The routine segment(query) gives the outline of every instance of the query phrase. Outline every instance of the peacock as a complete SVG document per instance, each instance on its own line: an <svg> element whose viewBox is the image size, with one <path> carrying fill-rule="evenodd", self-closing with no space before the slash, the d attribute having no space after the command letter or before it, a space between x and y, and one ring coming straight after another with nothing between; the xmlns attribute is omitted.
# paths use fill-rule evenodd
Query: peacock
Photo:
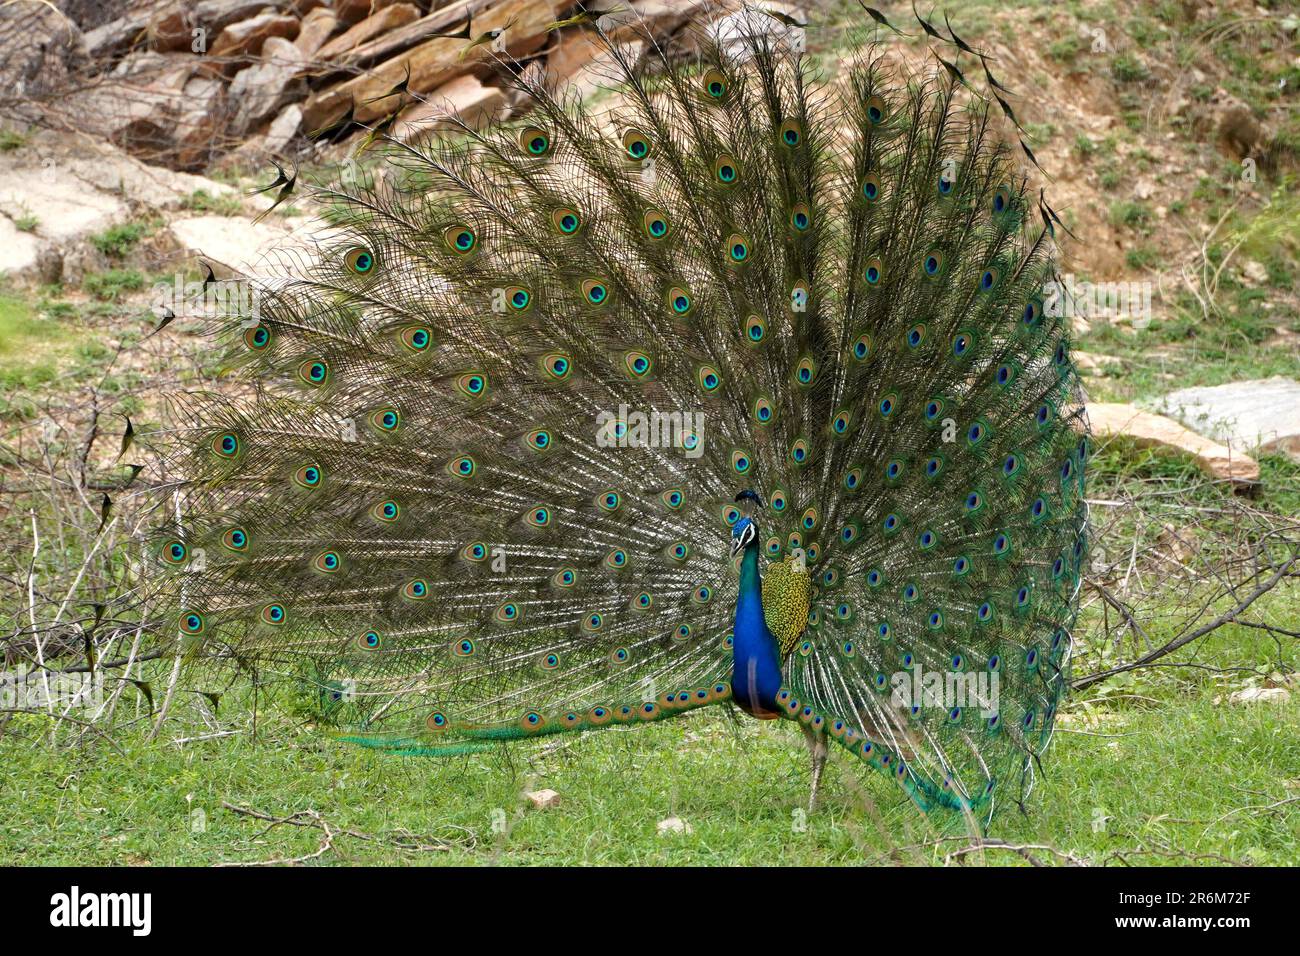
<svg viewBox="0 0 1300 956"><path fill-rule="evenodd" d="M811 754L811 810L831 745L897 784L923 811L946 809L985 821L1031 787L1066 685L1086 537L1084 474L1089 448L1063 310L1053 307L1058 219L1030 184L1032 155L955 62L968 48L922 19L943 69L910 67L875 36L827 80L783 29L703 31L686 60L633 22L587 24L610 73L611 103L597 111L535 70L499 58L521 105L484 129L456 118L413 142L377 136L370 164L335 182L298 183L328 223L310 248L285 251L281 279L258 283L254 306L221 317L212 332L234 386L185 401L172 452L186 484L149 547L168 575L178 653L188 660L269 660L290 669L339 739L396 754L450 756L558 734L638 727L711 707L798 724Z"/></svg>

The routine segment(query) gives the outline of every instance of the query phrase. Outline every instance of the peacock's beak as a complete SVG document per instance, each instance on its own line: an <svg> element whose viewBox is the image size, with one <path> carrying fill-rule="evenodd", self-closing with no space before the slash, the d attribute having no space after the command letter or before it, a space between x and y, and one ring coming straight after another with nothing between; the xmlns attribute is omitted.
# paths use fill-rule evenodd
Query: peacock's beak
<svg viewBox="0 0 1300 956"><path fill-rule="evenodd" d="M739 553L742 547L742 543L740 537L732 537L730 545L730 553L733 558Z"/></svg>

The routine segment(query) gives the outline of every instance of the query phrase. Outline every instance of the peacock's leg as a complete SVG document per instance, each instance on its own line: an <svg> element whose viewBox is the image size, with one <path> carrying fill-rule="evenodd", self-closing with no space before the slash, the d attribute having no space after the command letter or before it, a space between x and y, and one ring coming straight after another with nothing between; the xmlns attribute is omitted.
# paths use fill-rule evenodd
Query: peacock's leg
<svg viewBox="0 0 1300 956"><path fill-rule="evenodd" d="M816 811L819 787L821 776L828 754L828 747L825 733L815 731L806 725L800 724L807 743L812 761L812 779L808 810L810 814Z"/></svg>

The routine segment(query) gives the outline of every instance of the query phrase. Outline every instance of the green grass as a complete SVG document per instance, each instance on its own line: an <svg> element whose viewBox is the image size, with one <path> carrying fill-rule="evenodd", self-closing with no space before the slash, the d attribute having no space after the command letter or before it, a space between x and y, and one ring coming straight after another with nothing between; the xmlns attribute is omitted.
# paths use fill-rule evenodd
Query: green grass
<svg viewBox="0 0 1300 956"><path fill-rule="evenodd" d="M535 748L446 760L386 756L340 744L274 717L264 717L256 743L249 734L184 744L145 743L138 732L122 742L123 755L98 742L81 751L54 751L7 736L0 748L7 770L5 819L0 824L0 864L203 864L299 857L318 849L320 831L265 824L222 808L224 802L278 816L314 809L336 829L349 828L378 838L339 837L320 863L581 864L775 864L932 863L963 842L961 828L928 822L885 778L866 773L834 748L825 779L824 806L800 826L808 784L807 758L799 732L787 722L733 724L723 715L704 715L639 728L586 734L549 755ZM1143 688L1142 699L1074 703L1067 711L1025 815L1011 807L996 818L990 835L1014 842L1045 843L1097 863L1117 863L1116 852L1142 863L1231 861L1284 865L1300 860L1300 805L1232 812L1295 797L1300 775L1300 704L1217 705L1213 686L1182 688L1167 679L1163 691ZM457 841L446 853L399 850L394 841L404 831ZM521 790L556 789L563 803L544 811L524 808ZM691 834L657 835L656 822L675 814L691 824ZM191 827L194 809L204 812L206 832ZM1022 862L1011 854L991 852L989 862ZM940 838L941 845L907 849Z"/></svg>
<svg viewBox="0 0 1300 956"><path fill-rule="evenodd" d="M128 222L115 225L100 233L89 237L89 241L98 251L112 259L121 259L130 253L141 240L152 233L155 227L151 223L139 222Z"/></svg>
<svg viewBox="0 0 1300 956"><path fill-rule="evenodd" d="M203 189L197 189L182 200L182 207L188 210L226 216L233 216L240 215L243 210L242 204L237 196L229 194L214 196Z"/></svg>
<svg viewBox="0 0 1300 956"><path fill-rule="evenodd" d="M28 141L28 137L12 129L5 128L0 130L0 153L14 151L24 146Z"/></svg>
<svg viewBox="0 0 1300 956"><path fill-rule="evenodd" d="M0 415L5 411L20 390L36 388L55 379L58 369L57 360L66 349L69 339L67 333L52 316L40 318L24 300L0 292L0 385L7 394L0 401Z"/></svg>
<svg viewBox="0 0 1300 956"><path fill-rule="evenodd" d="M147 280L142 273L133 269L109 269L104 272L90 274L85 277L82 284L86 292L98 299L108 302L117 302L128 293L141 291L145 286Z"/></svg>

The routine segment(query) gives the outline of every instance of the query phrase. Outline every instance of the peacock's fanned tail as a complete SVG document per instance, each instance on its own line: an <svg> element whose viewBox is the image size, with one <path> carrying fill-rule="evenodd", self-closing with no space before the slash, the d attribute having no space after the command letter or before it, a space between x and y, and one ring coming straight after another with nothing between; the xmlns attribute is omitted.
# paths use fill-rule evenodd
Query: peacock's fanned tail
<svg viewBox="0 0 1300 956"><path fill-rule="evenodd" d="M1085 535L1081 494L1087 446L1078 418L1067 323L1044 298L1054 271L1052 238L1031 221L1036 201L986 106L945 74L911 75L870 45L832 86L815 80L803 58L770 32L700 44L699 63L672 65L647 35L642 63L629 58L626 24L615 39L592 33L617 82L614 108L598 114L543 85L529 69L513 76L530 107L521 120L478 132L464 125L414 146L388 144L381 173L314 190L332 226L310 258L286 259L290 280L262 286L256 312L230 317L220 335L249 388L191 403L181 465L192 478L178 522L157 536L158 559L176 567L180 638L191 650L279 661L304 677L347 739L409 753L457 753L517 738L651 721L729 700L737 574L727 546L741 488L758 492L761 551L772 562L795 556L812 577L812 608L786 662L781 707L902 782L922 806L989 807L998 792L1015 798L1048 739L1064 685ZM967 686L969 698L900 699L899 688L929 684Z"/></svg>

